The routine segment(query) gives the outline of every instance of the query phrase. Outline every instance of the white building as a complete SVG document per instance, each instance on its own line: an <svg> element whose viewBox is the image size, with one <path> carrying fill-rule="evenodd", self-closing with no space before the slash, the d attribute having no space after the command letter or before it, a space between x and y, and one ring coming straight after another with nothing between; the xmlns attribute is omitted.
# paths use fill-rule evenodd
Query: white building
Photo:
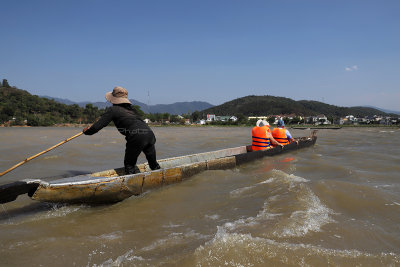
<svg viewBox="0 0 400 267"><path fill-rule="evenodd" d="M216 118L215 114L207 114L207 121L209 122L217 120L216 119Z"/></svg>
<svg viewBox="0 0 400 267"><path fill-rule="evenodd" d="M316 123L314 124L325 124L323 125L331 124L331 123L327 118L325 115L321 114L322 115L318 115L315 120L312 120Z"/></svg>

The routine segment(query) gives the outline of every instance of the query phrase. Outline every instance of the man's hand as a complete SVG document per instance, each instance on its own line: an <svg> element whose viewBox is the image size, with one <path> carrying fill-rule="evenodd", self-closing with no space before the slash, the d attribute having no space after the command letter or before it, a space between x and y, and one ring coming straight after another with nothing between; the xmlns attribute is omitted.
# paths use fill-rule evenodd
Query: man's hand
<svg viewBox="0 0 400 267"><path fill-rule="evenodd" d="M299 142L299 141L293 138L289 141L291 142L295 142L298 146Z"/></svg>

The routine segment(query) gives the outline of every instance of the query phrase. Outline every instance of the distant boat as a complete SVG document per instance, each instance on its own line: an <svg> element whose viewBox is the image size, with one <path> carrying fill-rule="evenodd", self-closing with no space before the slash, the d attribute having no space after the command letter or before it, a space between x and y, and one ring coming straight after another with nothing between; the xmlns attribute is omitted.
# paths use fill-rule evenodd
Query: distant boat
<svg viewBox="0 0 400 267"><path fill-rule="evenodd" d="M10 202L16 199L18 195L27 193L32 199L45 202L62 203L79 203L98 204L113 203L121 201L133 195L139 195L149 190L166 185L180 182L198 173L208 170L228 169L267 156L273 156L311 146L315 144L317 138L315 130L310 137L297 138L298 144L293 142L281 148L280 146L265 150L256 151L252 151L250 146L242 146L214 151L158 160L162 169L151 171L147 163L138 165L141 172L137 174L125 175L124 168L119 168L61 179L48 182L40 180L28 179L0 186L0 203L5 203Z"/></svg>

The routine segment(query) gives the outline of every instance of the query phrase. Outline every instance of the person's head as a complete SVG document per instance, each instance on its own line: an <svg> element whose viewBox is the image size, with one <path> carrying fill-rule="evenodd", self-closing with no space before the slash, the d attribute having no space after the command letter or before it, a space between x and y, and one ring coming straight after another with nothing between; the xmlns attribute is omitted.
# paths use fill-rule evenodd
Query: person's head
<svg viewBox="0 0 400 267"><path fill-rule="evenodd" d="M261 120L261 119L257 121L256 126L259 127L266 126L270 126L268 122L264 120Z"/></svg>
<svg viewBox="0 0 400 267"><path fill-rule="evenodd" d="M277 126L280 127L284 127L285 125L283 120L281 119L279 119L277 123Z"/></svg>
<svg viewBox="0 0 400 267"><path fill-rule="evenodd" d="M107 101L108 101L113 104L122 104L124 103L131 104L131 103L128 98L128 92L125 88L117 86L118 87L114 87L113 91L111 92L106 93L105 97Z"/></svg>

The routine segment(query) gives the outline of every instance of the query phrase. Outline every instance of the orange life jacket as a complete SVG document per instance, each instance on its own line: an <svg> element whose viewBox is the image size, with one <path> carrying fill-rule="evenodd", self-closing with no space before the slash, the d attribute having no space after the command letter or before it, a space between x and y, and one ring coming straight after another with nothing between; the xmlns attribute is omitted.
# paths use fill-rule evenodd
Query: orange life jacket
<svg viewBox="0 0 400 267"><path fill-rule="evenodd" d="M272 135L276 141L283 145L285 145L289 144L289 140L287 139L286 130L285 128L274 128L272 132Z"/></svg>
<svg viewBox="0 0 400 267"><path fill-rule="evenodd" d="M270 138L267 138L267 131L270 132L270 130L268 126L257 127L257 126L252 129L252 150L255 151L271 148L270 142Z"/></svg>

